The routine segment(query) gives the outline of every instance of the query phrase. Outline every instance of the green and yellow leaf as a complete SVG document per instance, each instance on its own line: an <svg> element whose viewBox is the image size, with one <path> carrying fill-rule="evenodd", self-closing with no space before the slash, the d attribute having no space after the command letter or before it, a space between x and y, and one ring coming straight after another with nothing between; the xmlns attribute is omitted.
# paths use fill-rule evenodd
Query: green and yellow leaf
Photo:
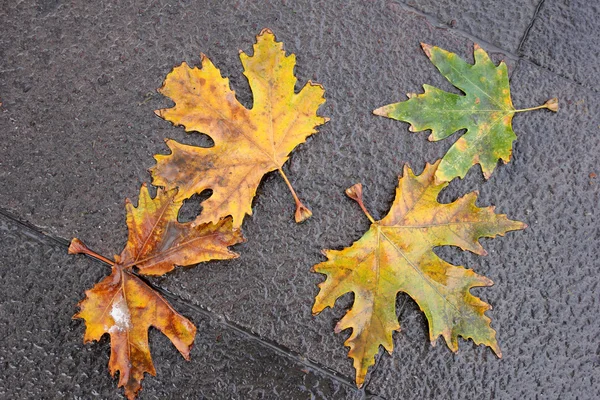
<svg viewBox="0 0 600 400"><path fill-rule="evenodd" d="M496 67L486 52L476 44L474 48L475 64L469 64L454 53L423 43L422 48L431 61L448 81L462 91L464 95L449 93L429 85L423 85L424 94L409 94L407 101L387 105L373 111L373 114L411 123L409 130L413 132L431 130L430 141L436 141L444 139L461 129L466 129L466 133L453 144L443 158L437 172L436 177L439 181L449 181L456 177L463 178L473 165L480 164L486 180L491 176L499 160L507 163L511 160L513 142L517 139L512 127L512 120L515 113L540 108L547 108L553 111L558 111L558 99L552 99L543 105L531 109L515 110L511 98L508 72L506 64L502 62Z"/></svg>
<svg viewBox="0 0 600 400"><path fill-rule="evenodd" d="M428 320L430 339L433 345L439 336L443 337L451 351L458 351L458 336L472 339L475 343L489 346L500 358L501 354L494 330L490 326L490 319L483 313L492 307L470 293L470 288L493 285L491 280L461 266L455 266L438 257L433 250L437 246L455 246L479 255L487 254L477 239L502 235L509 231L524 229L526 225L494 213L493 207L480 208L475 205L477 194L471 193L449 204L441 204L436 201L440 191L449 183L436 183L435 176L440 164L439 160L435 164L427 166L421 175L416 176L407 165L404 170L404 176L400 178L395 200L387 216L375 222L366 211L362 202L362 190L360 184L348 189L347 194L358 202L372 222L370 229L357 241L349 247L339 251L329 250L323 252L328 260L314 266L313 271L327 275L315 300L312 313L317 314L327 307L334 307L336 299L350 292L354 292L354 304L336 326L336 332L352 328L352 334L345 343L350 349L348 354L354 361L357 385L362 387L369 367L374 363L381 344L390 354L393 350L392 333L400 328L395 308L397 294L404 291L419 305Z"/></svg>

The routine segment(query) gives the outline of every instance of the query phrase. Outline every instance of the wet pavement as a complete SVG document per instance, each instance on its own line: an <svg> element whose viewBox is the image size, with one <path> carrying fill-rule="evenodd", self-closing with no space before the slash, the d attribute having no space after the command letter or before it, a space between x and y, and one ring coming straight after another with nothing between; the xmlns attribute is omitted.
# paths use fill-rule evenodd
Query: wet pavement
<svg viewBox="0 0 600 400"><path fill-rule="evenodd" d="M184 61L196 65L203 51L229 79L241 102L250 107L252 98L238 58L238 48L249 52L258 32L268 26L296 57L299 88L310 79L324 84L327 102L319 111L332 120L294 151L284 169L314 216L301 226L293 222L293 202L281 177L273 172L263 179L243 229L249 242L236 246L240 259L206 263L149 281L199 327L190 362L184 361L166 337L151 329L150 340L157 376L144 378L140 399L171 398L480 399L594 399L600 391L600 324L597 315L600 299L598 250L600 218L600 96L597 82L600 27L596 2L563 0L507 1L231 1L8 2L0 0L0 202L0 337L0 398L123 398L108 370L109 340L83 345L84 322L71 319L84 292L110 272L101 262L65 254L68 241L76 236L104 255L119 253L126 242L124 198L135 200L141 183L148 181L153 154L167 153L164 137L190 144L210 145L205 135L189 134L154 116L153 111L171 104L155 91L172 67ZM475 167L464 180L453 181L441 199L449 202L469 191L480 190L479 206L495 205L498 211L529 224L529 229L482 242L490 255L483 258L448 248L435 250L450 262L466 266L494 280L495 286L473 291L495 308L488 312L504 355L499 361L490 350L461 339L459 352L453 355L440 340L435 348L429 344L426 322L415 303L401 294L396 302L402 330L394 335L395 353L382 353L363 390L353 387L353 368L343 344L348 333L335 334L332 329L352 301L349 295L340 300L337 307L313 318L310 311L321 276L309 272L311 266L323 260L320 249L347 247L368 228L368 219L342 191L356 182L363 182L366 205L377 219L388 211L402 165L407 162L419 173L425 164L441 157L458 135L436 144L426 141L427 133L409 133L406 124L373 116L370 111L382 105L405 99L404 92L419 92L425 83L456 92L421 52L419 42L435 44L471 60L474 41L509 66L513 102L517 108L531 107L558 96L560 112L540 111L516 115L513 125L518 138L511 163L499 166L488 182ZM198 198L187 202L182 218L191 218L198 210Z"/></svg>

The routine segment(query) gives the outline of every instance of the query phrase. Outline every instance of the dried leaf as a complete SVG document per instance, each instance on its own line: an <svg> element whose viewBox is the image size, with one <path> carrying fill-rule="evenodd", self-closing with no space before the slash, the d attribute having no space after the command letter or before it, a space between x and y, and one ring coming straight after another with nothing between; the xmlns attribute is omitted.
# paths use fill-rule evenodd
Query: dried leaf
<svg viewBox="0 0 600 400"><path fill-rule="evenodd" d="M240 230L233 229L231 218L224 219L215 224L207 224L195 226L191 223L178 223L177 216L182 202L174 199L176 190L166 192L159 189L155 198L151 198L147 188L144 184L141 189L137 209L128 199L126 203L129 237L126 247L114 262L90 250L78 239L73 239L69 248L69 254L87 254L112 265L112 273L86 292L86 298L80 302L80 312L73 317L84 319L86 324L84 343L99 339L108 332L111 339L111 352L109 368L112 375L119 371L119 387L124 387L128 398L133 399L141 388L141 381L145 373L156 374L152 361L148 341L148 329L152 326L158 329L169 338L185 359L189 359L189 353L197 330L190 321L176 312L165 299L135 275L133 268L137 268L140 275L161 275L171 270L177 265L186 266L213 259L230 259L239 256L226 248L244 240Z"/></svg>
<svg viewBox="0 0 600 400"><path fill-rule="evenodd" d="M477 194L471 193L449 204L437 203L438 194L448 183L436 183L434 176L440 164L439 160L433 165L428 164L421 175L415 176L409 167L405 165L404 176L400 178L395 200L387 216L375 223L362 204L362 190L359 184L348 190L347 194L358 202L372 222L370 229L354 244L340 251L328 250L324 252L328 260L314 266L313 271L327 275L327 279L322 283L313 307L313 313L317 314L327 307L333 307L337 298L349 292L354 292L354 305L336 325L336 332L351 328L353 333L345 343L349 348L349 357L353 358L356 371L356 382L359 387L363 385L368 368L372 365L381 344L390 354L393 349L392 332L400 329L395 308L397 294L402 291L412 297L427 317L432 345L441 334L452 351L458 351L457 337L472 338L475 343L488 345L500 357L501 353L489 318L483 313L492 307L469 293L471 287L492 286L492 281L460 266L454 266L439 258L432 250L438 246L452 245L479 255L487 254L477 240L482 237L494 237L510 231L524 229L525 224L507 219L505 215L494 214L493 207L479 208L475 205Z"/></svg>
<svg viewBox="0 0 600 400"><path fill-rule="evenodd" d="M176 312L165 299L130 272L119 265L112 267L112 273L86 292L86 299L80 303L80 312L73 317L84 319L86 323L84 343L100 339L106 333L110 334L111 350L109 369L112 375L119 371L118 387L124 387L126 396L132 400L141 388L141 382L145 372L156 375L150 352L148 341L148 329L152 326L158 329L169 338L185 359L189 361L189 355L196 333L196 327L187 319Z"/></svg>
<svg viewBox="0 0 600 400"><path fill-rule="evenodd" d="M212 195L202 203L203 209L197 223L214 222L228 215L232 215L235 227L241 226L244 216L252 214L251 203L263 175L270 171L279 170L289 187L296 202L296 221L300 222L310 216L310 212L299 200L281 169L291 151L316 131L315 127L326 122L326 118L317 116L316 111L325 101L323 97L324 90L321 85L310 81L298 94L293 91L296 81L293 71L295 64L295 55L286 56L282 44L275 41L275 35L266 28L258 35L252 57L240 51L240 58L253 95L253 108L248 109L238 102L227 78L223 78L218 70L207 57L203 54L201 68L191 68L185 63L173 69L159 91L176 102L173 108L157 110L156 114L174 124L184 126L186 131L206 133L214 140L214 147L206 148L184 145L172 140L166 142L172 153L168 155L156 155L157 165L152 168L153 183L168 189L179 187L178 199L187 198L206 189L212 189Z"/></svg>
<svg viewBox="0 0 600 400"><path fill-rule="evenodd" d="M238 254L227 249L227 247L244 241L241 231L233 228L231 218L222 219L215 224L205 224L181 223L177 221L178 212L182 205L182 200L177 200L176 189L168 192L158 189L156 198L152 199L145 184L141 189L137 209L132 205L130 201L126 199L127 221L129 232L128 242L120 257L120 261L125 269L136 266L142 275L162 275L170 271L176 266L188 266L211 260L220 260L237 258Z"/></svg>
<svg viewBox="0 0 600 400"><path fill-rule="evenodd" d="M468 130L450 148L443 158L436 175L438 181L449 181L456 177L463 178L473 165L480 164L485 178L489 178L494 170L499 159L508 164L511 158L513 141L517 138L512 128L512 118L515 113L535 109L546 108L556 112L558 108L558 99L551 99L542 106L515 111L511 99L508 73L506 65L503 61L496 67L485 51L475 44L474 49L475 64L471 65L455 54L427 44L422 44L423 50L444 77L465 94L464 96L446 92L429 85L423 85L424 94L409 94L407 101L387 105L374 110L373 114L411 123L409 130L413 132L431 129L430 141L436 141L446 138L462 128Z"/></svg>

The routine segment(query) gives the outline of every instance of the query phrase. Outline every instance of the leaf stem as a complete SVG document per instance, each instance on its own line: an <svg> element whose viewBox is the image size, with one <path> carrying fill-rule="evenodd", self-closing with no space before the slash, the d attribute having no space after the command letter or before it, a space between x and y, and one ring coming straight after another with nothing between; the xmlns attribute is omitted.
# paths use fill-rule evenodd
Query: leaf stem
<svg viewBox="0 0 600 400"><path fill-rule="evenodd" d="M301 223L312 216L312 212L307 207L302 204L289 180L281 167L278 170L288 187L294 199L296 206L295 216L295 220L297 223Z"/></svg>
<svg viewBox="0 0 600 400"><path fill-rule="evenodd" d="M72 240L68 250L68 254L84 254L99 260L112 266L114 266L115 262L93 251L86 246L80 239L74 238Z"/></svg>
<svg viewBox="0 0 600 400"><path fill-rule="evenodd" d="M370 221L371 223L375 223L375 221L364 205L362 195L362 185L360 182L345 190L346 195L357 202L366 216Z"/></svg>
<svg viewBox="0 0 600 400"><path fill-rule="evenodd" d="M547 101L547 102L542 105L535 107L528 108L516 110L514 110L515 113L520 112L524 112L536 110L541 109L548 109L554 112L558 111L558 98L554 98Z"/></svg>

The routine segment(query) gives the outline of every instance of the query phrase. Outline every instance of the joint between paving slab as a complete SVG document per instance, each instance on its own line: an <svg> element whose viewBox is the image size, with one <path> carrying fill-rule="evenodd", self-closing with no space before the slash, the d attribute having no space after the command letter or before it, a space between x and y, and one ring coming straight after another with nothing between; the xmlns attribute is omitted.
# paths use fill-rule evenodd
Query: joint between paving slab
<svg viewBox="0 0 600 400"><path fill-rule="evenodd" d="M519 43L517 50L517 54L522 55L522 49L526 40L529 35L530 31L539 15L539 13L545 1L546 0L540 0L537 5L533 16L524 33Z"/></svg>
<svg viewBox="0 0 600 400"><path fill-rule="evenodd" d="M57 245L68 248L70 242L65 239L60 237L54 236L45 231L41 228L34 225L20 218L6 209L0 208L0 214L17 225L35 233L38 238L44 241L49 244Z"/></svg>
<svg viewBox="0 0 600 400"><path fill-rule="evenodd" d="M509 70L509 82L512 82L512 78L515 73L516 73L520 66L522 61L524 60L520 59L515 63L514 69L513 67L512 70Z"/></svg>
<svg viewBox="0 0 600 400"><path fill-rule="evenodd" d="M266 339L228 319L223 316L219 315L208 310L199 305L193 304L178 296L162 288L156 286L145 277L134 273L140 279L153 289L171 301L188 308L201 315L242 336L246 339L251 340L268 349L326 377L354 391L362 392L366 398L374 398L383 399L382 397L366 390L358 390L351 379L336 371L320 364L286 347ZM0 208L0 215L7 219L11 222L35 234L37 238L52 246L65 248L69 247L70 242L66 239L52 235L40 228L20 218L7 210ZM92 261L101 263L108 266L108 264L94 258L89 257Z"/></svg>
<svg viewBox="0 0 600 400"><path fill-rule="evenodd" d="M190 309L197 313L202 315L239 334L250 340L257 342L261 345L268 348L274 352L323 375L354 391L361 392L368 398L376 397L383 400L384 398L365 389L359 390L350 378L348 378L339 372L318 363L292 350L273 341L266 339L221 315L216 314L199 305L191 303L172 293L165 289L152 286L158 292L165 297L172 301ZM140 277L146 283L151 285L151 283Z"/></svg>
<svg viewBox="0 0 600 400"><path fill-rule="evenodd" d="M524 56L518 61L523 62L528 62L539 68L540 68L560 78L568 81L587 90L591 91L595 93L599 93L600 91L592 86L588 86L578 81L577 81L570 77L564 75L545 67L529 57Z"/></svg>
<svg viewBox="0 0 600 400"><path fill-rule="evenodd" d="M399 5L402 9L424 18L433 26L438 28L447 29L474 42L479 44L484 48L489 51L500 53L504 54L508 58L515 61L527 61L544 70L563 79L567 80L573 83L596 92L600 91L592 87L588 87L574 79L560 74L528 57L521 53L525 41L533 25L539 14L541 8L546 0L540 0L537 6L531 21L520 41L516 54L511 52L458 28L451 26L434 16L421 11L399 0L394 2ZM511 77L514 72L513 70Z"/></svg>
<svg viewBox="0 0 600 400"><path fill-rule="evenodd" d="M520 56L482 39L475 36L461 29L451 26L432 15L423 12L401 1L397 0L395 1L403 10L413 13L426 19L434 27L450 30L480 45L490 51L504 54L509 58L516 61L520 59Z"/></svg>

